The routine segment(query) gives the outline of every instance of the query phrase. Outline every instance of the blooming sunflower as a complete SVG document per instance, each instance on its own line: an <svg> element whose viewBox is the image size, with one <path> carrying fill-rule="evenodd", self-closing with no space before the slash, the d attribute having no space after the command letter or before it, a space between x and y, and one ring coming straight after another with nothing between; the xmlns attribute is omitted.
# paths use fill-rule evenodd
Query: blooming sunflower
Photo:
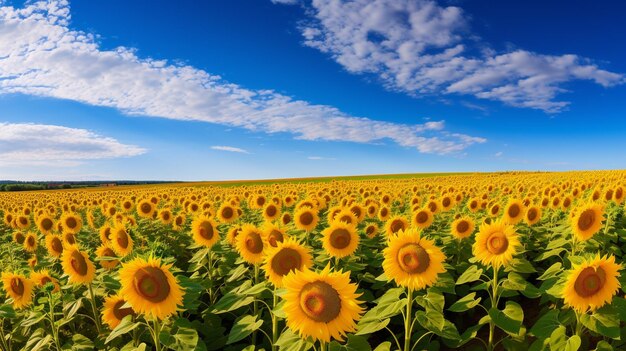
<svg viewBox="0 0 626 351"><path fill-rule="evenodd" d="M236 246L238 233L239 235L241 228L241 226L239 225L233 225L229 230L227 233L227 242L233 246Z"/></svg>
<svg viewBox="0 0 626 351"><path fill-rule="evenodd" d="M186 221L186 219L185 215L181 213L182 214L179 214L175 217L173 222L173 226L172 226L174 230L179 231L182 229Z"/></svg>
<svg viewBox="0 0 626 351"><path fill-rule="evenodd" d="M475 224L473 220L467 216L463 216L452 222L451 228L451 232L453 236L457 238L462 239L469 237L473 233L475 228Z"/></svg>
<svg viewBox="0 0 626 351"><path fill-rule="evenodd" d="M312 207L304 206L296 210L294 217L295 224L298 229L304 230L308 232L315 228L319 219L317 212Z"/></svg>
<svg viewBox="0 0 626 351"><path fill-rule="evenodd" d="M343 209L337 213L336 214L332 222L343 222L350 225L356 226L359 222L357 216L351 211L347 209Z"/></svg>
<svg viewBox="0 0 626 351"><path fill-rule="evenodd" d="M415 212L412 218L412 225L418 228L423 229L427 228L433 223L434 217L433 213L428 209L426 208L422 208Z"/></svg>
<svg viewBox="0 0 626 351"><path fill-rule="evenodd" d="M342 258L353 254L359 245L359 236L354 226L343 222L335 221L327 228L322 231L322 245L325 251L332 257Z"/></svg>
<svg viewBox="0 0 626 351"><path fill-rule="evenodd" d="M198 244L209 248L219 241L219 235L216 224L213 220L206 216L202 215L195 218L192 223L192 236L194 241Z"/></svg>
<svg viewBox="0 0 626 351"><path fill-rule="evenodd" d="M13 299L13 307L20 309L26 307L32 303L33 282L25 276L17 274L3 272L1 276L4 289L7 294L6 296Z"/></svg>
<svg viewBox="0 0 626 351"><path fill-rule="evenodd" d="M542 215L542 211L540 207L534 205L527 208L524 219L526 223L530 226L531 226L537 223L541 220Z"/></svg>
<svg viewBox="0 0 626 351"><path fill-rule="evenodd" d="M124 257L132 252L134 243L128 232L126 228L123 224L119 223L111 230L111 237L110 246L118 256Z"/></svg>
<svg viewBox="0 0 626 351"><path fill-rule="evenodd" d="M378 225L375 223L369 223L365 228L365 233L369 238L373 238L374 237L378 234L378 229L379 231Z"/></svg>
<svg viewBox="0 0 626 351"><path fill-rule="evenodd" d="M57 258L60 257L63 252L63 242L61 236L57 235L49 235L45 237L46 247L51 257Z"/></svg>
<svg viewBox="0 0 626 351"><path fill-rule="evenodd" d="M595 203L586 203L579 207L575 211L575 215L571 220L572 229L578 240L588 240L601 229L604 214L604 210L602 205Z"/></svg>
<svg viewBox="0 0 626 351"><path fill-rule="evenodd" d="M513 225L505 223L501 220L497 220L490 223L483 223L480 227L479 232L476 236L472 250L475 257L485 265L491 265L498 268L507 264L511 261L519 246L521 246L518 236Z"/></svg>
<svg viewBox="0 0 626 351"><path fill-rule="evenodd" d="M274 220L280 216L280 210L276 204L272 203L269 203L264 207L263 212L263 216L265 220L269 222Z"/></svg>
<svg viewBox="0 0 626 351"><path fill-rule="evenodd" d="M172 222L174 218L170 209L166 208L165 209L161 209L158 214L158 216L160 220L164 225L168 225Z"/></svg>
<svg viewBox="0 0 626 351"><path fill-rule="evenodd" d="M439 273L446 272L443 263L445 260L445 256L439 248L435 246L434 242L421 237L417 229L400 230L397 235L392 235L389 241L388 247L383 250L384 260L382 265L386 275L391 278L399 285L412 290L419 290L432 285L437 281Z"/></svg>
<svg viewBox="0 0 626 351"><path fill-rule="evenodd" d="M263 236L266 243L271 247L277 247L279 243L284 241L287 237L285 230L270 222L266 222L263 228Z"/></svg>
<svg viewBox="0 0 626 351"><path fill-rule="evenodd" d="M615 263L615 256L604 256L596 255L595 257L586 259L580 264L573 264L571 269L568 271L565 285L562 294L565 304L582 313L590 310L594 311L608 303L610 304L620 285L619 279L621 266Z"/></svg>
<svg viewBox="0 0 626 351"><path fill-rule="evenodd" d="M53 293L60 291L60 287L59 283L57 279L51 276L50 272L46 269L30 273L30 278L36 287L42 287L48 283L53 283L54 287Z"/></svg>
<svg viewBox="0 0 626 351"><path fill-rule="evenodd" d="M252 264L257 264L262 262L264 253L265 246L263 240L263 232L255 226L250 224L244 224L237 236L237 249L244 260Z"/></svg>
<svg viewBox="0 0 626 351"><path fill-rule="evenodd" d="M223 223L230 223L237 219L238 215L238 212L237 212L235 207L228 203L223 203L220 207L217 212L217 216L220 222Z"/></svg>
<svg viewBox="0 0 626 351"><path fill-rule="evenodd" d="M504 222L511 224L516 224L521 221L524 217L525 212L523 203L519 200L515 199L511 199L506 206L504 212L504 219L503 217Z"/></svg>
<svg viewBox="0 0 626 351"><path fill-rule="evenodd" d="M38 244L38 239L36 234L32 232L28 232L26 236L23 244L24 248L26 251L31 253L36 251Z"/></svg>
<svg viewBox="0 0 626 351"><path fill-rule="evenodd" d="M65 248L61 257L61 263L64 271L69 277L69 281L75 284L88 284L92 282L95 276L95 267L86 253L80 251L76 245L70 245Z"/></svg>
<svg viewBox="0 0 626 351"><path fill-rule="evenodd" d="M269 248L264 260L263 268L266 276L275 287L280 288L283 286L282 280L284 276L295 270L302 270L312 265L312 257L308 249L302 245L290 239L287 239L282 242L278 242L276 247Z"/></svg>
<svg viewBox="0 0 626 351"><path fill-rule="evenodd" d="M111 226L107 224L104 224L99 230L99 234L102 244L106 244L110 243L112 230Z"/></svg>
<svg viewBox="0 0 626 351"><path fill-rule="evenodd" d="M107 244L103 244L96 249L96 256L102 259L98 262L103 268L110 269L115 268L119 264L119 260L115 259L115 260L110 259L117 257L115 251Z"/></svg>
<svg viewBox="0 0 626 351"><path fill-rule="evenodd" d="M144 314L154 319L163 319L175 313L178 305L182 304L184 292L173 275L170 270L172 264L162 264L160 259L151 257L147 259L137 258L123 264L119 272L121 284L120 295L124 297L135 312Z"/></svg>
<svg viewBox="0 0 626 351"><path fill-rule="evenodd" d="M378 216L379 220L384 221L386 221L391 215L389 208L386 206L382 206L384 207L381 207L378 213Z"/></svg>
<svg viewBox="0 0 626 351"><path fill-rule="evenodd" d="M102 314L102 321L109 326L111 330L115 329L119 325L123 318L129 315L137 316L135 312L131 307L124 307L128 303L121 295L117 294L116 295L112 295L105 298L104 303Z"/></svg>
<svg viewBox="0 0 626 351"><path fill-rule="evenodd" d="M385 231L388 236L391 236L398 233L398 232L402 230L406 230L409 226L409 224L406 218L402 217L403 216L396 215L387 220L385 224Z"/></svg>
<svg viewBox="0 0 626 351"><path fill-rule="evenodd" d="M70 212L65 212L60 219L60 222L64 232L74 234L78 233L82 227L82 221L81 217L77 214Z"/></svg>
<svg viewBox="0 0 626 351"><path fill-rule="evenodd" d="M346 333L356 331L356 323L363 313L362 302L356 299L361 295L356 293L357 285L350 282L349 272L331 272L327 265L323 272L317 273L307 269L290 273L283 278L283 284L287 291L284 297L285 303L283 309L286 315L286 324L293 331L297 333L303 338L311 337L316 340L328 342L333 338L342 341Z"/></svg>
<svg viewBox="0 0 626 351"><path fill-rule="evenodd" d="M286 212L282 215L281 220L282 224L285 225L286 225L292 222L292 217L290 213L288 212Z"/></svg>
<svg viewBox="0 0 626 351"><path fill-rule="evenodd" d="M138 215L141 217L146 218L152 218L156 210L155 206L150 200L146 199L144 199L139 202L136 207Z"/></svg>
<svg viewBox="0 0 626 351"><path fill-rule="evenodd" d="M50 234L54 227L54 221L50 216L46 215L43 215L37 219L37 226L41 233L45 235L46 235Z"/></svg>

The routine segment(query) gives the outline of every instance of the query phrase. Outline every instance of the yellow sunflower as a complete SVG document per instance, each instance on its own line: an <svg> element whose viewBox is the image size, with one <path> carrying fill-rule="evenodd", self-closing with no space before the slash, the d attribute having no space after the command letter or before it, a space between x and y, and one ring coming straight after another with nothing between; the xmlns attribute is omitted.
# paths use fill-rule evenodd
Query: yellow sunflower
<svg viewBox="0 0 626 351"><path fill-rule="evenodd" d="M35 252L38 246L38 239L36 234L32 232L28 232L26 236L23 244L24 248L26 251L31 253Z"/></svg>
<svg viewBox="0 0 626 351"><path fill-rule="evenodd" d="M515 199L511 199L506 206L504 212L504 217L503 219L505 223L513 224L517 224L524 218L525 210L522 201Z"/></svg>
<svg viewBox="0 0 626 351"><path fill-rule="evenodd" d="M613 297L617 292L620 285L618 278L620 275L621 265L615 263L615 256L603 256L597 255L592 258L587 258L582 264L573 264L571 269L568 271L565 285L562 294L565 304L571 307L580 313L583 313L589 310L593 311L607 304L611 303Z"/></svg>
<svg viewBox="0 0 626 351"><path fill-rule="evenodd" d="M272 203L268 203L264 208L262 213L265 220L269 222L274 220L280 216L280 210L276 204Z"/></svg>
<svg viewBox="0 0 626 351"><path fill-rule="evenodd" d="M123 224L119 223L111 230L111 237L110 246L115 252L115 253L121 257L125 257L132 252L134 243L128 232L126 228Z"/></svg>
<svg viewBox="0 0 626 351"><path fill-rule="evenodd" d="M237 241L237 237L240 232L241 228L241 226L237 225L233 225L229 230L227 234L227 239L228 243L232 245L232 246L236 246Z"/></svg>
<svg viewBox="0 0 626 351"><path fill-rule="evenodd" d="M317 273L307 269L290 273L283 278L283 284L287 291L284 297L285 303L283 309L286 315L286 323L289 328L305 339L309 337L329 343L332 338L342 341L346 334L356 330L356 322L360 319L364 309L359 305L363 302L356 300L361 295L356 293L357 285L350 282L349 272L331 272L328 265L322 272Z"/></svg>
<svg viewBox="0 0 626 351"><path fill-rule="evenodd" d="M45 239L46 245L49 255L55 258L56 258L60 257L63 252L63 241L60 235L48 235Z"/></svg>
<svg viewBox="0 0 626 351"><path fill-rule="evenodd" d="M102 259L98 262L103 268L108 269L113 269L119 264L119 260L111 260L111 258L115 258L117 257L115 252L108 244L104 244L96 249L96 256Z"/></svg>
<svg viewBox="0 0 626 351"><path fill-rule="evenodd" d="M431 241L421 237L418 230L414 228L412 229L399 231L397 235L392 235L389 241L388 247L383 250L384 260L382 265L386 275L400 286L406 287L412 290L418 290L434 285L438 278L438 274L445 272L443 265L446 257L440 249Z"/></svg>
<svg viewBox="0 0 626 351"><path fill-rule="evenodd" d="M251 224L244 224L237 236L237 249L243 259L249 263L254 264L261 263L263 259L265 246L263 240L263 231Z"/></svg>
<svg viewBox="0 0 626 351"><path fill-rule="evenodd" d="M315 228L318 222L319 218L316 209L315 211L312 207L304 206L296 210L294 217L295 224L298 229L304 230L308 232Z"/></svg>
<svg viewBox="0 0 626 351"><path fill-rule="evenodd" d="M32 303L33 283L30 279L22 275L11 273L7 273L3 272L1 277L7 298L13 298L13 306L18 309L26 307Z"/></svg>
<svg viewBox="0 0 626 351"><path fill-rule="evenodd" d="M170 209L166 208L165 209L161 209L158 214L158 216L162 224L163 223L165 225L169 225L174 219L174 218Z"/></svg>
<svg viewBox="0 0 626 351"><path fill-rule="evenodd" d="M266 222L263 228L263 236L266 243L271 247L277 247L279 243L284 241L287 237L285 230L270 222Z"/></svg>
<svg viewBox="0 0 626 351"><path fill-rule="evenodd" d="M588 240L602 228L602 222L604 219L604 209L602 205L595 203L586 203L575 209L575 215L571 220L571 224L574 235L576 236L578 240Z"/></svg>
<svg viewBox="0 0 626 351"><path fill-rule="evenodd" d="M54 228L54 221L50 216L46 215L43 215L38 218L37 222L37 226L41 233L45 235L47 235L51 233Z"/></svg>
<svg viewBox="0 0 626 351"><path fill-rule="evenodd" d="M107 224L104 224L99 230L99 234L102 244L106 244L110 243L112 230L111 226Z"/></svg>
<svg viewBox="0 0 626 351"><path fill-rule="evenodd" d="M428 228L433 222L434 220L434 216L432 212L428 209L426 208L422 208L415 212L412 218L412 224L416 227L422 229Z"/></svg>
<svg viewBox="0 0 626 351"><path fill-rule="evenodd" d="M141 313L154 319L163 319L175 313L178 305L182 304L184 292L173 275L170 270L172 264L162 264L160 259L150 257L149 259L136 258L128 262L123 264L119 272L121 284L120 295L124 296L134 311Z"/></svg>
<svg viewBox="0 0 626 351"><path fill-rule="evenodd" d="M505 223L500 219L489 224L483 223L480 227L479 232L476 236L472 250L475 257L484 265L491 265L496 268L507 265L512 259L517 252L517 248L521 246L518 236L513 225Z"/></svg>
<svg viewBox="0 0 626 351"><path fill-rule="evenodd" d="M217 224L213 220L206 216L198 216L193 220L192 225L192 236L194 241L199 245L205 246L210 248L218 242L220 238L217 228Z"/></svg>
<svg viewBox="0 0 626 351"><path fill-rule="evenodd" d="M57 279L51 276L50 272L46 269L30 273L30 278L33 283L36 287L42 287L48 283L53 283L54 287L53 293L60 291L60 287L59 283Z"/></svg>
<svg viewBox="0 0 626 351"><path fill-rule="evenodd" d="M402 217L403 216L396 215L387 220L385 224L385 233L389 236L396 235L399 231L403 231L408 229L409 225L409 224L406 218Z"/></svg>
<svg viewBox="0 0 626 351"><path fill-rule="evenodd" d="M61 263L64 271L69 277L69 282L76 284L88 284L92 282L95 277L95 267L86 253L80 251L76 245L70 245L65 248L61 257Z"/></svg>
<svg viewBox="0 0 626 351"><path fill-rule="evenodd" d="M61 224L64 232L74 234L78 233L82 227L82 221L81 217L77 214L70 212L65 212L60 219Z"/></svg>
<svg viewBox="0 0 626 351"><path fill-rule="evenodd" d="M534 205L527 208L524 219L526 223L530 226L531 226L537 223L541 220L542 215L542 211L540 207Z"/></svg>
<svg viewBox="0 0 626 351"><path fill-rule="evenodd" d="M280 288L283 286L283 277L294 270L302 270L312 265L312 257L308 248L290 239L278 243L276 247L269 248L264 260L263 268L268 279L275 287Z"/></svg>
<svg viewBox="0 0 626 351"><path fill-rule="evenodd" d="M386 221L391 215L391 213L388 207L386 206L382 206L384 207L381 207L378 213L378 218L382 221Z"/></svg>
<svg viewBox="0 0 626 351"><path fill-rule="evenodd" d="M237 212L235 207L230 204L225 202L220 207L217 212L217 216L220 222L223 223L230 223L236 220L238 216L238 212Z"/></svg>
<svg viewBox="0 0 626 351"><path fill-rule="evenodd" d="M141 217L146 218L152 218L156 210L155 206L150 200L144 199L139 202L136 207L138 215Z"/></svg>
<svg viewBox="0 0 626 351"><path fill-rule="evenodd" d="M357 225L359 221L356 215L351 211L347 209L343 209L337 213L332 221L328 223L337 222L343 222L350 225L355 226Z"/></svg>
<svg viewBox="0 0 626 351"><path fill-rule="evenodd" d="M464 216L457 219L452 223L451 228L451 232L453 236L457 238L462 239L469 237L473 233L475 228L475 223L470 217Z"/></svg>
<svg viewBox="0 0 626 351"><path fill-rule="evenodd" d="M117 294L116 295L112 295L105 298L103 307L102 316L102 321L109 326L111 330L115 329L119 325L123 318L129 315L137 316L132 307L124 307L128 303L121 295Z"/></svg>
<svg viewBox="0 0 626 351"><path fill-rule="evenodd" d="M335 221L327 228L322 231L322 246L327 253L332 257L342 258L353 254L358 247L360 239L355 226L342 222Z"/></svg>
<svg viewBox="0 0 626 351"><path fill-rule="evenodd" d="M180 231L183 227L185 225L186 219L185 215L181 213L182 214L178 214L174 219L172 228L177 231Z"/></svg>
<svg viewBox="0 0 626 351"><path fill-rule="evenodd" d="M365 233L369 238L373 238L374 237L378 234L378 229L379 231L378 225L375 223L369 223L365 228Z"/></svg>

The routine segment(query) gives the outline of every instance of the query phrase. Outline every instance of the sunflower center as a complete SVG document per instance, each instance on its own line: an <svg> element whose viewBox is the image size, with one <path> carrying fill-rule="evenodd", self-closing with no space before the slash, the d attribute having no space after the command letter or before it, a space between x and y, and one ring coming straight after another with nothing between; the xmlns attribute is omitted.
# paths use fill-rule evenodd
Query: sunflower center
<svg viewBox="0 0 626 351"><path fill-rule="evenodd" d="M405 272L411 274L416 274L424 272L428 268L430 263L430 259L429 255L424 248L417 244L407 244L399 249L397 256L397 261L401 269Z"/></svg>
<svg viewBox="0 0 626 351"><path fill-rule="evenodd" d="M225 207L222 211L222 216L227 219L230 219L233 215L233 209L230 207Z"/></svg>
<svg viewBox="0 0 626 351"><path fill-rule="evenodd" d="M294 270L299 270L302 266L302 258L299 252L291 248L282 248L273 258L271 264L272 270L279 275L283 276Z"/></svg>
<svg viewBox="0 0 626 351"><path fill-rule="evenodd" d="M20 295L20 296L24 294L25 287L21 279L17 277L15 277L11 279L11 289L15 294Z"/></svg>
<svg viewBox="0 0 626 351"><path fill-rule="evenodd" d="M306 226L311 224L313 221L313 216L310 212L306 212L300 215L300 222L304 225Z"/></svg>
<svg viewBox="0 0 626 351"><path fill-rule="evenodd" d="M447 207L449 206L451 202L450 198L444 198L442 202L443 206Z"/></svg>
<svg viewBox="0 0 626 351"><path fill-rule="evenodd" d="M75 272L82 276L84 276L87 274L88 270L87 262L83 256L80 252L76 250L72 252L70 260L71 267L73 268Z"/></svg>
<svg viewBox="0 0 626 351"><path fill-rule="evenodd" d="M51 219L48 218L44 218L41 223L42 228L47 231L51 229L53 227L53 223Z"/></svg>
<svg viewBox="0 0 626 351"><path fill-rule="evenodd" d="M457 225L457 231L460 233L465 233L469 228L470 227L469 224L466 220L461 220Z"/></svg>
<svg viewBox="0 0 626 351"><path fill-rule="evenodd" d="M175 221L176 225L180 226L180 224L181 226L183 222L183 218L181 217L177 217Z"/></svg>
<svg viewBox="0 0 626 351"><path fill-rule="evenodd" d="M16 242L19 244L23 244L25 239L25 236L21 233L17 233L15 236Z"/></svg>
<svg viewBox="0 0 626 351"><path fill-rule="evenodd" d="M349 231L343 228L338 228L331 233L329 239L331 246L337 249L343 249L349 246L351 242L351 236Z"/></svg>
<svg viewBox="0 0 626 351"><path fill-rule="evenodd" d="M116 303L113 308L113 313L116 319L121 320L125 317L129 315L133 315L135 314L132 308L128 307L122 308L126 303L126 301L122 300L121 300L117 302Z"/></svg>
<svg viewBox="0 0 626 351"><path fill-rule="evenodd" d="M164 301L169 296L170 290L170 286L167 277L163 271L156 267L144 267L136 271L133 277L135 291L145 299L153 303L158 303Z"/></svg>
<svg viewBox="0 0 626 351"><path fill-rule="evenodd" d="M51 242L51 246L55 252L62 252L63 248L61 240L58 238L53 238Z"/></svg>
<svg viewBox="0 0 626 351"><path fill-rule="evenodd" d="M115 257L115 253L112 249L107 247L103 251L103 256L106 257Z"/></svg>
<svg viewBox="0 0 626 351"><path fill-rule="evenodd" d="M588 209L581 213L581 214L578 220L578 228L583 231L587 230L591 228L595 221L595 213L593 209Z"/></svg>
<svg viewBox="0 0 626 351"><path fill-rule="evenodd" d="M75 236L73 234L69 233L67 234L66 234L65 238L68 243L72 245L76 243Z"/></svg>
<svg viewBox="0 0 626 351"><path fill-rule="evenodd" d="M269 245L273 247L277 247L277 245L279 242L283 242L284 238L282 233L280 231L276 230L272 230L268 238Z"/></svg>
<svg viewBox="0 0 626 351"><path fill-rule="evenodd" d="M491 209L491 213L495 215L496 214L498 213L499 209L499 207L497 206L493 206Z"/></svg>
<svg viewBox="0 0 626 351"><path fill-rule="evenodd" d="M321 281L317 281L304 285L300 294L300 305L302 310L308 317L317 322L328 323L332 321L338 317L341 309L341 300L338 292L328 283Z"/></svg>
<svg viewBox="0 0 626 351"><path fill-rule="evenodd" d="M66 219L65 223L68 228L73 229L77 227L77 220L75 218L71 217L70 217Z"/></svg>
<svg viewBox="0 0 626 351"><path fill-rule="evenodd" d="M144 203L140 206L140 210L144 213L146 214L151 212L152 208L152 206L148 203Z"/></svg>
<svg viewBox="0 0 626 351"><path fill-rule="evenodd" d="M200 224L199 231L200 236L204 238L205 239L210 240L212 239L214 235L214 231L213 227L210 222L206 221Z"/></svg>
<svg viewBox="0 0 626 351"><path fill-rule="evenodd" d="M375 233L376 227L372 225L366 228L366 234L369 236L373 235Z"/></svg>
<svg viewBox="0 0 626 351"><path fill-rule="evenodd" d="M500 232L496 232L491 234L487 241L487 248L490 253L498 255L506 251L509 245L509 241L505 234Z"/></svg>
<svg viewBox="0 0 626 351"><path fill-rule="evenodd" d="M263 244L261 236L257 233L252 232L254 233L249 233L245 239L245 245L246 247L250 252L254 254L258 254L262 252L263 250Z"/></svg>
<svg viewBox="0 0 626 351"><path fill-rule="evenodd" d="M421 223L426 223L429 217L427 213L425 211L421 211L417 214L416 219L417 223L423 224Z"/></svg>
<svg viewBox="0 0 626 351"><path fill-rule="evenodd" d="M533 208L528 211L527 218L531 221L532 221L536 218L538 214L537 215L537 210L534 208Z"/></svg>
<svg viewBox="0 0 626 351"><path fill-rule="evenodd" d="M125 230L121 230L119 231L118 231L116 240L117 240L118 245L123 248L127 248L129 244L129 239L128 235Z"/></svg>
<svg viewBox="0 0 626 351"><path fill-rule="evenodd" d="M509 207L508 212L509 216L513 218L517 217L521 211L521 210L518 204L514 204Z"/></svg>
<svg viewBox="0 0 626 351"><path fill-rule="evenodd" d="M266 211L267 215L271 217L275 215L276 215L276 211L277 211L275 206L269 206Z"/></svg>
<svg viewBox="0 0 626 351"><path fill-rule="evenodd" d="M596 270L592 267L588 267L582 270L575 282L574 288L577 294L582 297L589 297L595 294L602 289L606 281L606 274L604 270L599 266Z"/></svg>
<svg viewBox="0 0 626 351"><path fill-rule="evenodd" d="M387 216L388 210L385 208L383 208L380 213L382 214L380 215L384 217Z"/></svg>
<svg viewBox="0 0 626 351"><path fill-rule="evenodd" d="M33 247L35 244L35 238L33 236L29 236L27 240L27 242L28 246Z"/></svg>
<svg viewBox="0 0 626 351"><path fill-rule="evenodd" d="M404 229L404 225L402 221L397 219L391 223L390 228L393 233L395 233L402 229Z"/></svg>

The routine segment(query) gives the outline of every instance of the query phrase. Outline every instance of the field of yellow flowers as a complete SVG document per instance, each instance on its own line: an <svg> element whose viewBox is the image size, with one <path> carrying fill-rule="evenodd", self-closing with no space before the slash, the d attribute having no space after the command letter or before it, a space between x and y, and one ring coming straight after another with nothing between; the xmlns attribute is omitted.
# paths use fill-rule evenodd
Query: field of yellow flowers
<svg viewBox="0 0 626 351"><path fill-rule="evenodd" d="M0 289L0 350L286 350L293 351L404 350L626 350L626 308L621 271L626 245L624 210L626 171L592 171L559 173L510 173L445 176L246 184L177 184L57 191L0 193Z"/></svg>

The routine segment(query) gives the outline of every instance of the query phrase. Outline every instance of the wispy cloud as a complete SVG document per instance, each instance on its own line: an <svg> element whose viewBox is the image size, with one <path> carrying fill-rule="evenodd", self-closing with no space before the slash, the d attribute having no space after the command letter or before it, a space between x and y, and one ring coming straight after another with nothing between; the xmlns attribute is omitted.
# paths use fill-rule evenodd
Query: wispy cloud
<svg viewBox="0 0 626 351"><path fill-rule="evenodd" d="M565 90L562 84L575 80L589 80L606 88L626 82L624 75L601 69L588 59L575 55L545 55L524 50L496 53L484 43L479 43L474 50L482 53L474 55L469 54L467 45L475 42L476 35L469 34L467 17L461 8L453 6L444 7L431 0L313 0L310 6L312 20L301 28L305 44L328 54L348 71L354 73L369 73L377 75L388 89L403 91L412 95L429 94L456 94L471 95L482 99L497 100L512 106L531 108L553 113L562 111L570 102L557 100L557 95Z"/></svg>
<svg viewBox="0 0 626 351"><path fill-rule="evenodd" d="M228 146L211 146L211 149L215 150L231 152L248 154L250 153L246 150L240 148Z"/></svg>
<svg viewBox="0 0 626 351"><path fill-rule="evenodd" d="M146 153L145 149L137 146L123 144L113 138L102 136L88 130L53 125L14 123L0 123L0 165L21 166L37 166L74 167L87 160L105 159L136 156Z"/></svg>
<svg viewBox="0 0 626 351"><path fill-rule="evenodd" d="M306 158L310 160L336 160L336 158L327 157L315 156L310 156Z"/></svg>
<svg viewBox="0 0 626 351"><path fill-rule="evenodd" d="M342 141L370 143L388 139L402 146L415 148L421 152L443 154L457 152L477 143L484 143L486 139L443 130L444 121L421 124L402 124L349 115L331 106L313 104L268 90L250 90L224 80L220 77L190 66L173 64L166 61L139 57L134 49L121 47L111 50L102 50L93 35L69 28L70 12L67 0L52 0L29 3L23 8L8 6L0 7L0 94L18 93L72 100L92 105L116 108L128 114L187 120L202 121L267 133L291 133L296 139Z"/></svg>

